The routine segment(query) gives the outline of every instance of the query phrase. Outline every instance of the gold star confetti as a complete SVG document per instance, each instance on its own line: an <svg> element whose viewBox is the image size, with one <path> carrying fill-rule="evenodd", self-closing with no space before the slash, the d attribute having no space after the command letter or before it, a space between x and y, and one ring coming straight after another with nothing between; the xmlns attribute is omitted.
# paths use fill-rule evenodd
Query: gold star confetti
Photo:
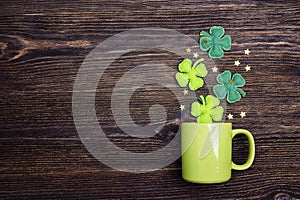
<svg viewBox="0 0 300 200"><path fill-rule="evenodd" d="M239 60L235 60L237 61L234 61L234 65L238 67L240 64Z"/></svg>
<svg viewBox="0 0 300 200"><path fill-rule="evenodd" d="M197 59L199 56L199 54L198 53L194 53L193 57Z"/></svg>
<svg viewBox="0 0 300 200"><path fill-rule="evenodd" d="M198 53L194 53L193 56L196 60L199 56L199 54Z"/></svg>
<svg viewBox="0 0 300 200"><path fill-rule="evenodd" d="M246 116L246 112L243 112L243 110L240 114L241 118L247 117Z"/></svg>
<svg viewBox="0 0 300 200"><path fill-rule="evenodd" d="M233 119L233 116L230 112L227 116L229 120Z"/></svg>
<svg viewBox="0 0 300 200"><path fill-rule="evenodd" d="M245 55L249 55L251 51L249 49L245 49L247 50L244 50Z"/></svg>
<svg viewBox="0 0 300 200"><path fill-rule="evenodd" d="M217 72L218 70L218 68L216 66L212 68L213 73L214 72Z"/></svg>
<svg viewBox="0 0 300 200"><path fill-rule="evenodd" d="M247 72L251 70L251 67L248 65L246 65L245 69Z"/></svg>
<svg viewBox="0 0 300 200"><path fill-rule="evenodd" d="M185 105L180 105L181 112L182 111L185 109Z"/></svg>
<svg viewBox="0 0 300 200"><path fill-rule="evenodd" d="M191 49L189 48L187 48L186 51L187 53L191 53Z"/></svg>
<svg viewBox="0 0 300 200"><path fill-rule="evenodd" d="M188 94L188 90L186 89L184 89L183 94L186 95Z"/></svg>

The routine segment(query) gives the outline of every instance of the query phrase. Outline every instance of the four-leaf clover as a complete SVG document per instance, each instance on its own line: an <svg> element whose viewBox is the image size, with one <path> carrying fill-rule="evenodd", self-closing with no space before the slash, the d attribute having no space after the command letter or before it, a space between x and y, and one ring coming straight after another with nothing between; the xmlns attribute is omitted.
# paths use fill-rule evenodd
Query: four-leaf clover
<svg viewBox="0 0 300 200"><path fill-rule="evenodd" d="M200 48L204 51L209 51L208 54L210 58L222 58L224 55L224 50L226 50L227 51L231 49L231 37L228 35L223 36L225 32L223 27L219 26L214 26L210 28L210 34L205 31L201 31L200 36Z"/></svg>
<svg viewBox="0 0 300 200"><path fill-rule="evenodd" d="M223 114L223 107L219 106L220 102L221 101L217 98L211 95L207 95L205 99L204 98L203 96L198 97L199 102L194 102L191 107L191 115L195 117L197 117L197 122L200 123L210 123L213 121L221 121Z"/></svg>
<svg viewBox="0 0 300 200"><path fill-rule="evenodd" d="M196 90L202 87L204 83L203 79L201 78L206 76L208 72L205 65L202 62L205 60L203 59L198 59L193 65L192 62L190 59L186 58L178 65L178 68L180 72L176 73L176 75L175 77L178 83L181 87L184 87L188 85L189 83L189 88L192 90Z"/></svg>
<svg viewBox="0 0 300 200"><path fill-rule="evenodd" d="M246 83L245 79L239 73L235 73L231 78L231 72L227 70L217 76L217 82L221 84L216 85L213 87L213 91L215 94L219 99L223 99L227 96L227 101L230 103L234 103L238 101L247 94L240 88L238 87L243 87Z"/></svg>

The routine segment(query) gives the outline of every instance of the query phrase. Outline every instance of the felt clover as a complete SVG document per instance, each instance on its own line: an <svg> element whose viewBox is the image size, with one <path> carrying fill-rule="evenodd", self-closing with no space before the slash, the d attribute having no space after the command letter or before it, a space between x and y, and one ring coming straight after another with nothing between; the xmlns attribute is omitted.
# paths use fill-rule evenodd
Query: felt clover
<svg viewBox="0 0 300 200"><path fill-rule="evenodd" d="M238 87L243 87L246 83L245 79L238 73L235 73L231 78L231 72L227 70L217 76L217 82L220 84L213 86L213 91L215 94L219 99L223 99L227 96L227 101L230 103L234 103L240 100L242 98L240 97L245 97L246 93L240 88Z"/></svg>
<svg viewBox="0 0 300 200"><path fill-rule="evenodd" d="M189 83L189 88L192 90L196 90L202 87L204 83L203 79L201 78L206 76L208 72L205 65L202 63L204 60L203 58L199 59L193 64L192 65L192 61L190 59L186 58L178 65L179 72L177 72L175 77L178 83L181 87L184 87L188 85Z"/></svg>
<svg viewBox="0 0 300 200"><path fill-rule="evenodd" d="M198 97L198 101L200 102L194 102L191 106L191 115L195 117L197 117L197 122L200 123L210 123L213 121L221 121L223 114L223 107L219 106L220 102L221 101L217 98L211 95L207 95L205 99L204 98L202 95Z"/></svg>
<svg viewBox="0 0 300 200"><path fill-rule="evenodd" d="M210 34L205 31L201 31L200 34L200 48L204 51L209 51L208 54L210 58L222 58L224 55L224 50L228 51L229 50L231 49L231 37L228 35L223 36L225 32L223 27L219 26L214 26L210 28Z"/></svg>

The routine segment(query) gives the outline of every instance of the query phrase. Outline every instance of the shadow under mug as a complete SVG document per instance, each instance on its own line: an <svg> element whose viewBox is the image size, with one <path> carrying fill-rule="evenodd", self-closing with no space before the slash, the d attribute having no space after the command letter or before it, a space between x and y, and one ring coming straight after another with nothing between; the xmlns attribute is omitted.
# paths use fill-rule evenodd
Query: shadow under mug
<svg viewBox="0 0 300 200"><path fill-rule="evenodd" d="M232 130L232 123L211 123L207 124L186 122L187 123L182 123L181 132L182 163L182 177L187 181L197 183L219 183L228 181L231 177L231 170L244 170L249 168L253 164L255 153L255 147L253 135L249 131L242 129L236 129ZM238 165L232 162L232 138L238 134L244 134L248 138L249 150L248 158L245 164Z"/></svg>

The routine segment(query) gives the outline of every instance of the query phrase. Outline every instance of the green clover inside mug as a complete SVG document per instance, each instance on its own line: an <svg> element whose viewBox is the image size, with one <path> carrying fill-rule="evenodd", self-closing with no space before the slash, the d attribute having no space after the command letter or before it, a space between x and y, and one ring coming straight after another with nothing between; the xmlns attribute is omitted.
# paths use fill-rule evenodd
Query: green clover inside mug
<svg viewBox="0 0 300 200"><path fill-rule="evenodd" d="M221 121L223 115L223 111L224 111L223 107L219 106L220 102L221 101L217 98L211 95L208 95L205 99L202 95L198 97L198 101L200 102L194 102L191 107L191 115L195 117L197 117L197 122L200 123L210 123L213 121Z"/></svg>

